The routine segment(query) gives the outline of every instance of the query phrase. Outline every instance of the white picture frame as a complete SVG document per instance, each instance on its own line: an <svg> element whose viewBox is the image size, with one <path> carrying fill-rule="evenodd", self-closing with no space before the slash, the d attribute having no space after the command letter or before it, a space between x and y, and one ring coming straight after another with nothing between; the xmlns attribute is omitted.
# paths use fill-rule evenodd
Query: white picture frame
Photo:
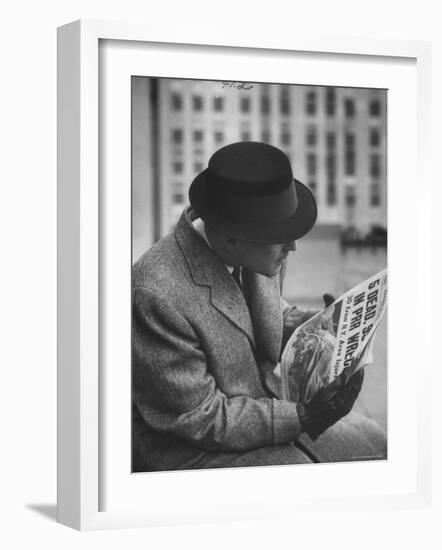
<svg viewBox="0 0 442 550"><path fill-rule="evenodd" d="M174 50L198 48L210 57L213 48L228 48L230 56L251 51L269 52L288 60L290 52L302 52L316 55L347 56L357 60L375 58L390 60L408 59L415 63L417 91L417 122L415 154L419 176L418 225L419 243L429 243L419 247L419 263L410 276L418 287L417 298L420 314L425 315L430 309L431 267L430 209L432 189L428 169L430 103L428 99L430 74L430 44L425 42L393 41L343 37L307 38L301 35L280 38L269 43L263 38L228 39L211 44L204 36L188 38L184 29L181 35L165 36L141 25L98 21L77 21L60 28L58 32L58 295L58 521L80 530L268 517L264 509L266 499L281 506L272 507L274 517L289 517L294 511L307 513L330 506L331 499L315 491L308 497L295 498L281 489L255 498L252 491L250 498L226 509L222 505L209 509L196 497L192 503L159 501L154 494L163 487L178 487L185 491L190 479L195 483L195 474L202 476L203 482L225 483L227 475L235 483L252 483L256 472L230 471L220 472L170 473L145 480L151 487L150 501L143 507L131 506L125 501L104 510L101 486L106 478L103 468L103 438L101 418L105 411L101 402L106 399L101 381L103 369L100 338L103 323L101 304L104 292L101 282L106 263L102 261L102 240L106 225L100 225L101 198L103 181L100 177L100 117L103 107L100 103L100 42L114 40L129 50L140 44L166 44ZM360 511L427 506L431 497L430 440L429 422L431 405L425 390L429 386L430 364L427 360L414 388L417 404L412 411L416 452L411 465L415 476L411 486L370 494L352 494L350 490L336 497L343 512L357 507ZM276 474L268 468L261 476L273 487ZM354 465L338 465L333 471L339 475ZM416 346L428 348L425 335ZM279 480L287 475L287 469L279 473ZM394 246L395 230L393 226L392 237Z"/></svg>

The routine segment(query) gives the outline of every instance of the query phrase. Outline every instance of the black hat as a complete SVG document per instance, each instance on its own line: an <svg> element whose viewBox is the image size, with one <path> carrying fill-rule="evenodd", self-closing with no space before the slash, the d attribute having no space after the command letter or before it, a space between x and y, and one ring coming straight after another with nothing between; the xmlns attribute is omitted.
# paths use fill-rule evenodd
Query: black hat
<svg viewBox="0 0 442 550"><path fill-rule="evenodd" d="M298 239L306 234L314 226L317 216L317 208L315 198L309 189L293 177L289 159L282 151L271 145L259 142L239 142L225 146L213 154L208 163L208 168L199 174L192 182L189 192L190 202L195 212L205 223L222 232L236 238L249 241L267 243L285 243Z"/></svg>

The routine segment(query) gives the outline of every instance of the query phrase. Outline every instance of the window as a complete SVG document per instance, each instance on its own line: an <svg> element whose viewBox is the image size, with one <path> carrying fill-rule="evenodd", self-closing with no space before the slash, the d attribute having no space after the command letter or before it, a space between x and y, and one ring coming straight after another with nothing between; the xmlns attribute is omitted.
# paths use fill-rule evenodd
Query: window
<svg viewBox="0 0 442 550"><path fill-rule="evenodd" d="M326 95L326 115L331 116L335 115L336 105L336 96L334 88L327 88Z"/></svg>
<svg viewBox="0 0 442 550"><path fill-rule="evenodd" d="M316 145L317 141L317 138L316 127L312 125L307 126L306 141L307 145L312 146Z"/></svg>
<svg viewBox="0 0 442 550"><path fill-rule="evenodd" d="M214 139L217 144L219 144L223 142L224 140L224 133L221 131L215 131L214 134Z"/></svg>
<svg viewBox="0 0 442 550"><path fill-rule="evenodd" d="M180 161L175 161L173 164L173 172L176 173L181 173L183 170L183 163Z"/></svg>
<svg viewBox="0 0 442 550"><path fill-rule="evenodd" d="M262 141L267 143L270 142L270 132L268 129L264 129L263 131L262 129L261 137Z"/></svg>
<svg viewBox="0 0 442 550"><path fill-rule="evenodd" d="M184 202L184 196L183 187L181 182L175 182L173 186L172 201L176 204L180 204Z"/></svg>
<svg viewBox="0 0 442 550"><path fill-rule="evenodd" d="M354 133L350 132L346 132L345 137L345 163L344 161L345 167L345 174L350 176L355 174L356 170L355 142L356 138Z"/></svg>
<svg viewBox="0 0 442 550"><path fill-rule="evenodd" d="M344 102L344 108L345 116L351 118L355 116L355 103L353 99L349 98L346 98Z"/></svg>
<svg viewBox="0 0 442 550"><path fill-rule="evenodd" d="M336 156L334 152L328 152L325 159L326 176L327 180L326 196L327 204L331 206L336 204L337 200L337 190L335 181L336 171Z"/></svg>
<svg viewBox="0 0 442 550"><path fill-rule="evenodd" d="M336 136L334 132L327 132L326 136L326 140L327 148L330 149L334 149L336 144Z"/></svg>
<svg viewBox="0 0 442 550"><path fill-rule="evenodd" d="M181 192L175 192L177 193L173 193L172 199L174 204L182 204L184 201L184 194Z"/></svg>
<svg viewBox="0 0 442 550"><path fill-rule="evenodd" d="M220 96L215 96L214 101L214 110L218 112L222 111L224 108L224 98Z"/></svg>
<svg viewBox="0 0 442 550"><path fill-rule="evenodd" d="M203 140L203 131L201 130L194 130L193 133L193 139L195 142L199 142Z"/></svg>
<svg viewBox="0 0 442 550"><path fill-rule="evenodd" d="M194 165L194 172L196 173L200 173L204 168L202 163L200 162L195 162Z"/></svg>
<svg viewBox="0 0 442 550"><path fill-rule="evenodd" d="M287 88L283 88L281 91L280 98L280 110L281 114L286 115L290 114L290 101L289 92Z"/></svg>
<svg viewBox="0 0 442 550"><path fill-rule="evenodd" d="M306 113L309 115L314 115L316 112L316 93L313 91L311 91L306 94Z"/></svg>
<svg viewBox="0 0 442 550"><path fill-rule="evenodd" d="M328 205L332 206L336 204L337 200L337 192L336 185L333 183L329 183L327 186L327 201Z"/></svg>
<svg viewBox="0 0 442 550"><path fill-rule="evenodd" d="M248 97L241 97L240 104L240 108L243 113L246 113L250 112L250 98Z"/></svg>
<svg viewBox="0 0 442 550"><path fill-rule="evenodd" d="M345 145L347 150L350 149L354 149L355 147L355 137L354 133L350 132L347 132L345 135Z"/></svg>
<svg viewBox="0 0 442 550"><path fill-rule="evenodd" d="M241 132L241 140L244 141L250 141L251 137L251 136L250 132L246 131L242 131L244 132Z"/></svg>
<svg viewBox="0 0 442 550"><path fill-rule="evenodd" d="M336 172L336 158L335 154L331 153L330 153L326 155L326 168L327 178L330 180L334 179Z"/></svg>
<svg viewBox="0 0 442 550"><path fill-rule="evenodd" d="M269 114L270 110L270 99L268 95L262 95L261 98L261 112L266 115Z"/></svg>
<svg viewBox="0 0 442 550"><path fill-rule="evenodd" d="M370 195L370 202L371 206L380 206L381 202L381 198L380 187L379 183L375 182L371 184Z"/></svg>
<svg viewBox="0 0 442 550"><path fill-rule="evenodd" d="M380 161L380 156L377 154L372 154L374 155L370 155L370 176L374 178L378 178L380 175L381 170Z"/></svg>
<svg viewBox="0 0 442 550"><path fill-rule="evenodd" d="M310 176L316 175L317 165L317 159L315 154L311 153L307 155L307 171Z"/></svg>
<svg viewBox="0 0 442 550"><path fill-rule="evenodd" d="M308 182L308 186L311 191L316 198L317 188L317 184L315 180L311 180Z"/></svg>
<svg viewBox="0 0 442 550"><path fill-rule="evenodd" d="M291 141L291 137L290 133L286 130L282 132L281 137L281 143L284 145L289 145Z"/></svg>
<svg viewBox="0 0 442 550"><path fill-rule="evenodd" d="M381 114L381 105L380 101L376 99L377 100L371 100L369 104L369 112L370 116L375 117L379 117Z"/></svg>
<svg viewBox="0 0 442 550"><path fill-rule="evenodd" d="M355 154L353 150L347 150L345 154L345 173L350 176L355 175Z"/></svg>
<svg viewBox="0 0 442 550"><path fill-rule="evenodd" d="M356 197L354 187L350 186L346 188L345 198L347 206L352 207L354 206L356 201Z"/></svg>
<svg viewBox="0 0 442 550"><path fill-rule="evenodd" d="M202 96L198 95L194 95L192 98L192 102L193 110L195 111L199 111L203 109L203 100Z"/></svg>
<svg viewBox="0 0 442 550"><path fill-rule="evenodd" d="M183 131L180 129L173 129L172 132L172 139L173 143L177 144L181 144L183 140Z"/></svg>
<svg viewBox="0 0 442 550"><path fill-rule="evenodd" d="M380 133L378 129L373 128L373 129L370 130L369 138L369 142L371 146L376 147L380 145Z"/></svg>
<svg viewBox="0 0 442 550"><path fill-rule="evenodd" d="M178 111L182 109L183 105L182 97L180 93L174 92L171 96L172 105L172 109Z"/></svg>

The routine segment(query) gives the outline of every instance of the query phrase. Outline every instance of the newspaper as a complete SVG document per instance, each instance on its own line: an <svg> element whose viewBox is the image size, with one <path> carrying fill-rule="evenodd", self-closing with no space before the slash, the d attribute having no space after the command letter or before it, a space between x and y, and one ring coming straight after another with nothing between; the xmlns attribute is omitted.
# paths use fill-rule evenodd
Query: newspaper
<svg viewBox="0 0 442 550"><path fill-rule="evenodd" d="M373 361L372 352L376 330L386 310L387 304L387 270L385 269L346 292L341 297L309 319L295 330L286 344L281 359L282 398L287 400L306 402L314 395L319 388L331 382L346 368L349 376Z"/></svg>

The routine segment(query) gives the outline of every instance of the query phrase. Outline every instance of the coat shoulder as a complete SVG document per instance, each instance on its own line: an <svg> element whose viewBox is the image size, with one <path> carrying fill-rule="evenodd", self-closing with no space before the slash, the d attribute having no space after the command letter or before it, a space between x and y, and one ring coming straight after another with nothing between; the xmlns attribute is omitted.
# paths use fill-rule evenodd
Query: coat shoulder
<svg viewBox="0 0 442 550"><path fill-rule="evenodd" d="M132 271L132 289L143 288L170 297L175 294L180 295L191 282L191 278L188 267L173 233L171 233L156 243L139 258L133 266Z"/></svg>

